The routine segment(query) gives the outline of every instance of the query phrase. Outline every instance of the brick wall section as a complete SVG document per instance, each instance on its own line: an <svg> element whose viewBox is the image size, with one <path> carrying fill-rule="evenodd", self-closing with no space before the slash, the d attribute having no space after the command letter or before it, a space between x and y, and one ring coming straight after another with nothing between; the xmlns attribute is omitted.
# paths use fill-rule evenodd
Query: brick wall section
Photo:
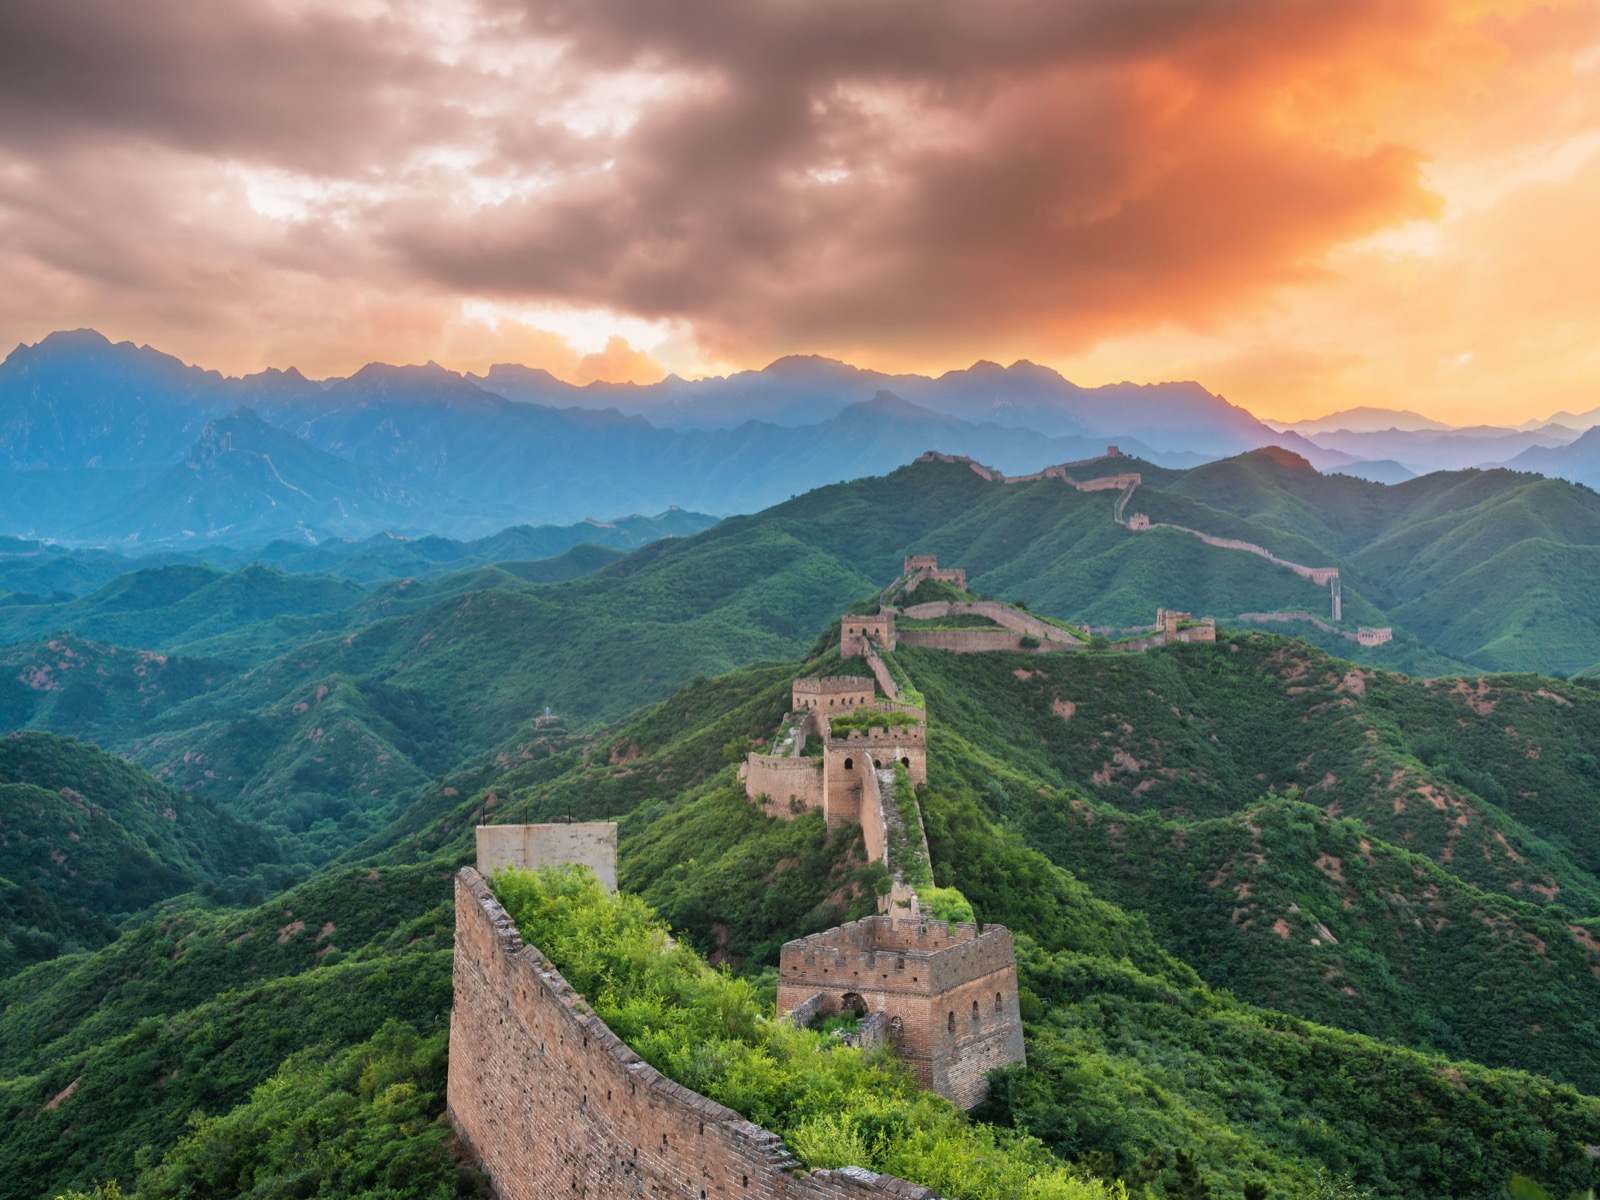
<svg viewBox="0 0 1600 1200"><path fill-rule="evenodd" d="M899 632L899 641L906 646L923 647L959 653L976 653L1018 650L1022 649L1019 633L1009 630L962 629L946 630L917 629ZM1061 644L1051 643L1049 649L1062 649Z"/></svg>
<svg viewBox="0 0 1600 1200"><path fill-rule="evenodd" d="M608 891L617 891L617 847L618 825L608 822L499 825L478 825L475 831L476 864L479 871L486 875L503 866L532 869L545 864L580 863L594 871Z"/></svg>
<svg viewBox="0 0 1600 1200"><path fill-rule="evenodd" d="M866 646L864 653L865 660L872 671L878 685L883 691L885 696L897 701L902 697L898 684L894 680L886 665L870 646Z"/></svg>
<svg viewBox="0 0 1600 1200"><path fill-rule="evenodd" d="M740 772L748 798L766 797L767 802L764 807L768 815L790 820L796 814L790 802L791 797L806 808L823 808L826 800L824 784L823 760L819 758L749 754Z"/></svg>
<svg viewBox="0 0 1600 1200"><path fill-rule="evenodd" d="M1005 927L940 923L877 916L785 944L780 957L778 1005L785 1012L821 993L823 1013L832 1015L844 1008L844 996L859 997L870 1012L883 1012L889 1021L890 1039L900 1056L910 1061L922 1083L961 1106L971 1108L988 1096L987 1071L1024 1059L1013 941Z"/></svg>
<svg viewBox="0 0 1600 1200"><path fill-rule="evenodd" d="M912 606L902 610L902 616L914 619L934 619L954 615L977 615L985 617L1006 628L1045 641L1059 642L1080 649L1083 643L1067 631L1009 605L993 601L955 602L940 602L936 601ZM905 642L909 630L899 631L899 639Z"/></svg>
<svg viewBox="0 0 1600 1200"><path fill-rule="evenodd" d="M454 992L449 1055L448 1116L501 1200L545 1200L559 1196L587 1200L646 1197L682 1200L938 1200L930 1190L857 1168L802 1173L778 1136L666 1078L641 1060L597 1018L536 948L523 945L510 919L470 867L457 875Z"/></svg>
<svg viewBox="0 0 1600 1200"><path fill-rule="evenodd" d="M882 790L876 772L869 767L863 771L858 764L857 772L860 776L859 818L863 833L864 848L869 862L887 862L888 835Z"/></svg>

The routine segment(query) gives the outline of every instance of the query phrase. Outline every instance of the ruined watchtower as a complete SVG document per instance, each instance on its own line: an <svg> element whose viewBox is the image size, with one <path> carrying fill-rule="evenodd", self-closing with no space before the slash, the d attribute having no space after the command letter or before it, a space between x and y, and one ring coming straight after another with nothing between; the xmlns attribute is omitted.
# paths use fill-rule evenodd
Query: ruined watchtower
<svg viewBox="0 0 1600 1200"><path fill-rule="evenodd" d="M785 1014L798 1009L805 1015L884 1014L889 1042L914 1068L921 1083L966 1109L988 1097L987 1071L1025 1060L1013 939L1004 926L930 922L882 916L868 918L785 944L780 955L778 1007Z"/></svg>
<svg viewBox="0 0 1600 1200"><path fill-rule="evenodd" d="M930 579L948 583L963 591L967 590L965 568L939 568L936 555L909 555L903 559L903 576L920 575L920 579Z"/></svg>

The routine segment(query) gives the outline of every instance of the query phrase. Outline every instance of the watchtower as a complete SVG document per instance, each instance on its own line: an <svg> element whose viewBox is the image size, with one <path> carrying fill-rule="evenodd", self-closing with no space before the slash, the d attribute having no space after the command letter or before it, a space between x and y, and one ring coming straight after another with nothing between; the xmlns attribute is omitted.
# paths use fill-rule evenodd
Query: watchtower
<svg viewBox="0 0 1600 1200"><path fill-rule="evenodd" d="M1025 1060L1013 939L1005 926L930 922L879 915L786 943L780 954L778 1008L785 1013L803 1006L822 1015L883 1013L887 1019L889 1039L897 1054L911 1063L922 1084L967 1109L988 1098L988 1071Z"/></svg>
<svg viewBox="0 0 1600 1200"><path fill-rule="evenodd" d="M847 614L841 619L841 656L846 657L861 656L865 654L870 641L877 641L885 650L894 651L896 644L893 609L884 609L874 616Z"/></svg>
<svg viewBox="0 0 1600 1200"><path fill-rule="evenodd" d="M870 677L858 676L828 676L795 679L792 689L792 711L821 713L831 711L848 711L873 702L875 694L874 680Z"/></svg>

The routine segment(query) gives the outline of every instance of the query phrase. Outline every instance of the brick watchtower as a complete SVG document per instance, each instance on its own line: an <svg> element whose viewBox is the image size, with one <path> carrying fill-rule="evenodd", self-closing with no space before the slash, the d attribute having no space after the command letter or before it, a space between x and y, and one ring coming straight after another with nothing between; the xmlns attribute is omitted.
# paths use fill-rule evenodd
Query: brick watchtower
<svg viewBox="0 0 1600 1200"><path fill-rule="evenodd" d="M1013 939L1004 926L929 922L882 916L868 918L785 944L780 957L778 1008L786 1013L804 1004L826 1016L849 1010L886 1015L890 1043L914 1068L922 1084L964 1108L972 1108L988 1096L987 1071L1025 1060Z"/></svg>
<svg viewBox="0 0 1600 1200"><path fill-rule="evenodd" d="M876 640L887 650L892 652L897 644L894 623L894 609L884 609L877 616L845 615L841 622L841 656L848 657L864 655L869 645L869 639Z"/></svg>

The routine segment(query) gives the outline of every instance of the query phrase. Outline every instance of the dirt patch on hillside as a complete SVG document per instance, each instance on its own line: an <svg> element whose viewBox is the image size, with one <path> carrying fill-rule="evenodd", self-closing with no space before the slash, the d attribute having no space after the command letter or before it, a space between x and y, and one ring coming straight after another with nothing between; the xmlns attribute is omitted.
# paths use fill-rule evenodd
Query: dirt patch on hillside
<svg viewBox="0 0 1600 1200"><path fill-rule="evenodd" d="M1486 682L1481 678L1474 681L1474 685L1469 685L1465 679L1457 680L1450 694L1462 696L1466 703L1480 716L1492 715L1498 702L1489 698L1490 690Z"/></svg>
<svg viewBox="0 0 1600 1200"><path fill-rule="evenodd" d="M1344 675L1339 685L1335 688L1335 692L1344 692L1354 695L1361 696L1365 695L1367 680L1371 678L1371 674L1357 669L1352 669Z"/></svg>
<svg viewBox="0 0 1600 1200"><path fill-rule="evenodd" d="M73 1095L78 1090L81 1080L81 1076L70 1083L44 1106L47 1111L53 1111L62 1103Z"/></svg>

